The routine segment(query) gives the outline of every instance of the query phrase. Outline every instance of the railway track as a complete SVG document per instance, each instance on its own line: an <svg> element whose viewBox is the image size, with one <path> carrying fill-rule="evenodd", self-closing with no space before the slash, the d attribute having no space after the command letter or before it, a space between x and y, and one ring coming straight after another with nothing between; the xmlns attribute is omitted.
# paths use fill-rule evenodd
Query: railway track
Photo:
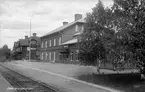
<svg viewBox="0 0 145 92"><path fill-rule="evenodd" d="M61 92L57 90L46 84L39 81L34 80L23 75L8 68L4 66L0 65L0 73L13 87L14 88L10 88L7 90L12 90L14 92Z"/></svg>

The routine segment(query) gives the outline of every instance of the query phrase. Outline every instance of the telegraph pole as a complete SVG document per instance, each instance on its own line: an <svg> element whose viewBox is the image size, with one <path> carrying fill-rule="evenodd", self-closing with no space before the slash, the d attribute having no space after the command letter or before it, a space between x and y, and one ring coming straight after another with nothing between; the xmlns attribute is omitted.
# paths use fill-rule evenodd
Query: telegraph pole
<svg viewBox="0 0 145 92"><path fill-rule="evenodd" d="M30 18L30 35L29 33L30 37L29 48L29 60L31 60L31 16Z"/></svg>

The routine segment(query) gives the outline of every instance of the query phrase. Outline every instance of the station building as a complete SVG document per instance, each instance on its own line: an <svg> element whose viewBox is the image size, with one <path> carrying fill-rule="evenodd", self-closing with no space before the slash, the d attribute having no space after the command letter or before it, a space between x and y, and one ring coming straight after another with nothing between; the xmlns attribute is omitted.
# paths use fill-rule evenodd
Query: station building
<svg viewBox="0 0 145 92"><path fill-rule="evenodd" d="M75 14L74 17L74 21L70 23L66 22L63 22L61 27L60 25L60 27L55 29L40 37L41 41L40 56L40 57L42 61L51 62L68 63L79 63L78 52L79 52L78 47L79 36L83 30L84 28L84 26L85 20L83 19L81 14Z"/></svg>

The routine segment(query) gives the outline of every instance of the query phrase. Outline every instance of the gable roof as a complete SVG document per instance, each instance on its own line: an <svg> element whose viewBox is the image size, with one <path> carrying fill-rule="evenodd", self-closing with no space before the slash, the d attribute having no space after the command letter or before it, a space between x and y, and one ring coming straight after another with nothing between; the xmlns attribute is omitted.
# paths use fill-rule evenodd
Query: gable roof
<svg viewBox="0 0 145 92"><path fill-rule="evenodd" d="M67 24L53 30L42 36L40 37L44 37L49 35L52 34L59 32L77 23L85 23L85 19L79 19L79 20L71 22L72 23Z"/></svg>
<svg viewBox="0 0 145 92"><path fill-rule="evenodd" d="M19 41L15 41L17 42L14 42L14 47L19 47L19 43L20 45Z"/></svg>
<svg viewBox="0 0 145 92"><path fill-rule="evenodd" d="M16 48L17 46L18 48L18 46L17 42L14 42L13 50L17 49Z"/></svg>
<svg viewBox="0 0 145 92"><path fill-rule="evenodd" d="M31 39L32 40L33 39L37 41L39 45L41 42L40 37L36 36L33 36L28 39L30 40Z"/></svg>

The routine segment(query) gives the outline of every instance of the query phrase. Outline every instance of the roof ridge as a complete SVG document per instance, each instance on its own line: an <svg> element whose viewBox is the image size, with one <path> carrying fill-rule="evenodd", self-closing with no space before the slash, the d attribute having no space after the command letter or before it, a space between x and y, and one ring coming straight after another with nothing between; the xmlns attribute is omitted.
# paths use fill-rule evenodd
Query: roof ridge
<svg viewBox="0 0 145 92"><path fill-rule="evenodd" d="M85 19L83 18L78 20L77 20L69 23L65 25L63 25L53 30L42 36L40 37L44 37L47 36L51 34L53 34L57 32L61 32L60 31L69 27L79 22L84 23L85 23Z"/></svg>

